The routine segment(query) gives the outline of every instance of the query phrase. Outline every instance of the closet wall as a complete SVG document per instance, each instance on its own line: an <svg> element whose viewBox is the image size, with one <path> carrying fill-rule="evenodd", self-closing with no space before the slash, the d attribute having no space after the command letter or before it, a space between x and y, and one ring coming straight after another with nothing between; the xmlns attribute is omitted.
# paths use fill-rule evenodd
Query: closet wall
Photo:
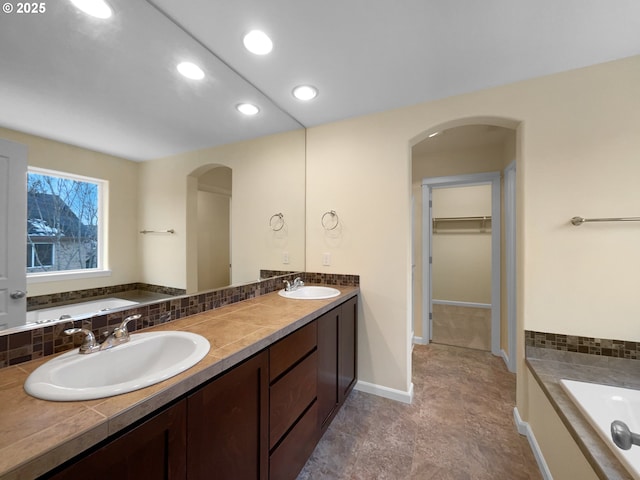
<svg viewBox="0 0 640 480"><path fill-rule="evenodd" d="M434 225L432 249L433 261L432 269L433 291L433 342L487 351L491 349L491 185L448 188L434 188L432 193Z"/></svg>
<svg viewBox="0 0 640 480"><path fill-rule="evenodd" d="M447 188L434 188L432 193L434 222L432 275L433 281L433 301L440 301L491 304L491 220L461 220L465 218L491 217L491 185L478 185L478 186Z"/></svg>

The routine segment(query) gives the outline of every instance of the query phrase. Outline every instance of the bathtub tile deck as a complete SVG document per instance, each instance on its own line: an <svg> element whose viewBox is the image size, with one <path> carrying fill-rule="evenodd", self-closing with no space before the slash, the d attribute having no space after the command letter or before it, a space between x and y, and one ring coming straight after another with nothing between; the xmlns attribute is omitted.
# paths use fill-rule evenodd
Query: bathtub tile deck
<svg viewBox="0 0 640 480"><path fill-rule="evenodd" d="M299 476L298 480L331 479L452 480L537 480L542 478L526 438L518 434L512 417L515 404L515 375L508 372L502 360L486 352L449 346L431 344L427 346L415 346L413 356L414 403L408 405L357 391L353 392L325 434Z"/></svg>

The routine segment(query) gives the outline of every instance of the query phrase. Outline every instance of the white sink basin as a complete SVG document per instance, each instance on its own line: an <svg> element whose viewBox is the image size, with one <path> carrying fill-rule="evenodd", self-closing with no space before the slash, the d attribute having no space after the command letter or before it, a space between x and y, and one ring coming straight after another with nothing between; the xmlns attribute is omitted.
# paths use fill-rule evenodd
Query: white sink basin
<svg viewBox="0 0 640 480"><path fill-rule="evenodd" d="M187 332L172 331L132 334L129 342L119 345L108 350L87 354L79 354L76 349L56 357L37 368L27 379L24 386L26 392L35 397L47 400L66 401L87 400L112 396L140 389L160 382L186 370L196 364L208 353L210 346L208 340L200 335Z"/></svg>
<svg viewBox="0 0 640 480"><path fill-rule="evenodd" d="M286 298L308 300L326 299L335 297L339 295L340 291L334 288L319 286L303 286L291 291L281 290L277 293Z"/></svg>
<svg viewBox="0 0 640 480"><path fill-rule="evenodd" d="M611 423L615 420L619 420L625 423L633 433L640 433L640 390L562 379L560 384L608 446L629 471L634 479L640 480L640 446L633 446L628 450L623 450L616 446L611 437Z"/></svg>

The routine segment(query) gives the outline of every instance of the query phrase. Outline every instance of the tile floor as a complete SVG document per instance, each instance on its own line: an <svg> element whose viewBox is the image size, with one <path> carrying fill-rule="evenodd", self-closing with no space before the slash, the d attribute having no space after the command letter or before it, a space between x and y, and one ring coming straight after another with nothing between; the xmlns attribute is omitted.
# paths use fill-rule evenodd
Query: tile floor
<svg viewBox="0 0 640 480"><path fill-rule="evenodd" d="M526 480L542 478L526 438L518 434L513 419L513 408L515 404L515 376L507 371L502 359L482 351L432 344L427 346L415 346L413 356L414 403L409 405L354 390L318 445L297 480L337 479L366 480L379 479L402 480Z"/></svg>

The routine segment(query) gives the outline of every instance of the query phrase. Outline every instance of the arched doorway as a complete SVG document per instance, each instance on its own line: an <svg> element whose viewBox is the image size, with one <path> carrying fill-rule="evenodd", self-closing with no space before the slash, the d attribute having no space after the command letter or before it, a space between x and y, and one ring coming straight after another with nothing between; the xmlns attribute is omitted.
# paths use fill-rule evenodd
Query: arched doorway
<svg viewBox="0 0 640 480"><path fill-rule="evenodd" d="M498 195L493 201L498 203L491 216L499 216L491 223L477 221L455 222L451 225L458 227L456 243L465 235L476 239L484 233L492 234L492 228L498 228L495 239L498 243L497 254L497 267L493 266L491 278L485 280L492 283L490 306L493 313L499 313L491 321L491 352L502 356L510 370L515 371L516 364L515 271L515 171L517 122L508 119L492 118L460 119L423 132L413 143L412 154L412 177L414 205L413 220L413 309L414 343L425 344L431 341L430 325L433 319L432 285L426 271L434 260L428 251L423 251L423 245L432 245L431 238L425 243L423 237L433 235L433 219L427 216L429 224L423 221L425 209L429 206L423 204L422 185L425 179L436 178L454 185L469 183L474 175L486 175L493 171L498 177L497 187ZM459 294L463 300L445 298L439 303L465 306L464 294ZM508 189L505 180L514 184ZM462 284L460 279L452 282Z"/></svg>
<svg viewBox="0 0 640 480"><path fill-rule="evenodd" d="M189 211L187 217L188 225L187 229L190 236L189 245L196 254L189 256L188 269L187 275L189 292L203 291L228 286L231 282L231 241L230 236L231 226L232 176L232 169L228 167L219 165L206 165L199 168L188 177L188 205Z"/></svg>

